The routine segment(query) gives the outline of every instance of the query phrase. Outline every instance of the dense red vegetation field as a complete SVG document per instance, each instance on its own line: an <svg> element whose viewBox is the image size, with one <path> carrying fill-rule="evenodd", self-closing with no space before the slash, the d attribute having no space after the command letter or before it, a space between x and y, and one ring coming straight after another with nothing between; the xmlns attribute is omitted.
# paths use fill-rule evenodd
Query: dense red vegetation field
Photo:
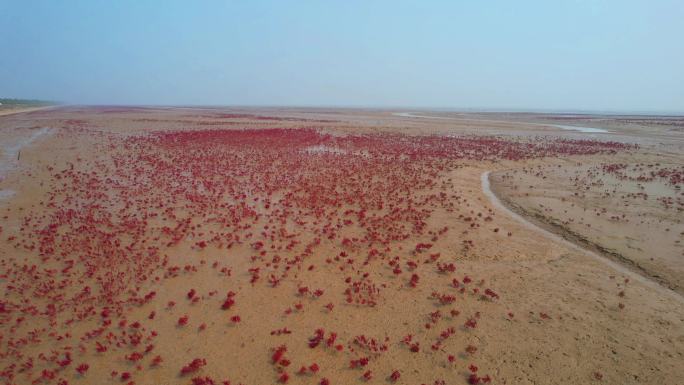
<svg viewBox="0 0 684 385"><path fill-rule="evenodd" d="M488 284L488 276L471 276L458 265L455 253L467 253L473 246L472 234L484 231L502 240L515 234L499 232L491 212L473 212L466 197L456 194L447 174L469 162L517 161L532 158L616 153L633 147L618 142L558 139L514 140L495 137L466 137L386 135L335 135L310 129L216 130L165 132L124 137L90 131L85 125L74 123L60 135L81 135L93 137L92 158L42 165L48 176L38 207L21 212L21 226L0 228L5 251L0 261L3 296L0 306L0 378L7 384L149 384L153 383L236 384L242 381L237 365L212 355L196 356L180 353L188 345L206 345L218 350L257 343L258 368L269 366L271 382L339 384L339 370L351 370L356 381L403 382L413 356L454 370L450 378L425 378L431 384L496 382L496 374L479 369L478 346L452 338L481 327L483 317L495 315L512 320L514 311L496 303L508 294ZM352 334L334 314L373 312L398 295L412 298L433 310L415 315L404 331L387 330L383 335ZM448 215L458 226L434 220L436 215ZM364 319L353 321L363 329ZM550 317L540 312L538 320Z"/></svg>

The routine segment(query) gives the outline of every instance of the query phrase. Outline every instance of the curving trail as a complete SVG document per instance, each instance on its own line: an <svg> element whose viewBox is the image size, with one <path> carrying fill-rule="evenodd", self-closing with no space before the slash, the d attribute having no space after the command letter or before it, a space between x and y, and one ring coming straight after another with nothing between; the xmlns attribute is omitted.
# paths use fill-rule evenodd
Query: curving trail
<svg viewBox="0 0 684 385"><path fill-rule="evenodd" d="M481 174L481 183L483 192L494 206L508 215L527 228L540 233L551 239L568 247L589 256L633 280L639 281L641 283L684 304L684 297L672 290L663 286L649 278L635 272L618 263L595 252L582 247L569 241L562 237L534 224L515 212L506 207L491 190L489 177L490 171L486 171Z"/></svg>

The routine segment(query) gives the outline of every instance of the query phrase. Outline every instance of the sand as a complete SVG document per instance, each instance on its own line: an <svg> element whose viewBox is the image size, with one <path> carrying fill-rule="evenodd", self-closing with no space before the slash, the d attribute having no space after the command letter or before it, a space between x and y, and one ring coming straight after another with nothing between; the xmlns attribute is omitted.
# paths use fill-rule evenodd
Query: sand
<svg viewBox="0 0 684 385"><path fill-rule="evenodd" d="M549 164L524 171L516 170L495 174L493 178L498 192L508 204L524 215L534 218L553 228L575 242L583 244L627 265L684 295L684 267L681 262L684 257L684 245L680 242L684 237L684 197L681 192L681 186L669 184L665 178L657 178L651 181L623 180L602 169L616 163L630 165L653 162L651 169L672 169L682 171L682 159L662 154L635 158L631 157L617 157L598 164L555 165ZM651 172L648 166L643 166L647 174ZM641 174L633 173L634 178Z"/></svg>
<svg viewBox="0 0 684 385"><path fill-rule="evenodd" d="M2 105L4 106L0 106L0 116L4 116L31 112L44 110L48 110L55 107L53 106L42 106L38 107L18 106L6 106Z"/></svg>
<svg viewBox="0 0 684 385"><path fill-rule="evenodd" d="M8 167L0 190L16 192L0 201L3 311L0 315L0 369L15 376L8 383L26 384L50 372L44 383L95 384L190 384L193 380L253 384L277 383L285 371L291 384L319 384L324 377L332 384L393 383L392 372L399 371L398 384L467 384L474 364L481 381L488 374L494 384L684 384L684 305L682 301L681 191L659 179L647 183L596 176L578 185L573 180L606 163L655 164L672 168L683 165L683 131L658 119L638 123L624 117L582 117L585 126L609 129L609 134L561 130L550 124L578 124L564 116L411 112L417 115L450 117L435 119L398 115L406 111L336 109L102 108L67 107L0 118L0 144L8 157L21 142L21 158ZM620 150L615 154L575 155L519 160L428 160L420 158L373 163L380 171L363 168L374 150L343 142L350 135L378 134L389 138L398 132L401 148L423 136L495 135L503 140L597 139L639 144L639 148ZM410 230L413 219L397 217L396 223L405 224L409 238L375 246L380 254L369 258L369 248L344 247L341 238L364 235L355 214L351 225L343 225L344 211L354 209L354 198L398 203L405 191L425 213L423 233ZM284 128L303 127L332 135L326 142L304 144L297 153L257 152L240 159L254 138L235 148L220 133L210 139L158 139L156 132ZM56 237L80 239L69 248L47 250L36 247L51 218L79 218L91 212L96 222L121 224L81 240L77 226L62 224ZM227 241L198 244L225 227L215 220L240 201L258 213L239 234L255 233L229 249ZM98 282L83 273L90 260L103 265L92 277L119 270L120 306L97 298ZM375 306L347 304L345 278L379 285ZM171 247L162 227L173 223L168 210L180 219L189 214L194 225ZM323 200L346 191L342 181L357 189L335 210L327 203L318 211L303 197L310 193ZM273 287L268 274L284 274L286 263L271 259L276 255L285 260L302 254L305 262L288 273ZM50 316L47 297L36 294L49 278L66 284L51 286L58 312ZM301 221L270 222L288 195L292 210ZM483 190L482 175L490 172L491 191L506 207L523 216L515 217ZM273 349L286 344L289 366L272 362ZM207 360L197 372L183 375L180 370L196 358ZM436 172L427 179L406 170L414 163ZM321 229L330 217L339 236L328 240ZM324 342L312 349L308 345L317 328L324 328ZM455 264L455 272L441 271L428 255L439 253L439 264ZM252 159L262 159L257 176L247 184ZM443 304L430 296L434 292L456 296L453 303ZM293 181L306 181L320 188L300 192ZM351 369L350 361L370 356L367 367ZM227 291L235 292L235 304L222 311ZM427 252L414 252L414 246L422 241L434 244ZM318 236L324 239L308 255L304 248ZM641 191L640 184L650 193L648 199L624 195ZM299 368L315 363L321 369L298 375ZM364 347L355 341L362 335L378 344ZM389 262L397 256L402 272L395 275ZM148 171L149 162L167 165L155 174ZM99 245L88 253L79 251L85 241ZM230 174L237 191L229 184L212 185ZM270 196L255 186L280 186ZM156 295L139 303L129 301L154 291ZM374 224L382 234L391 222L379 221ZM415 288L408 283L413 272L421 277ZM452 285L452 278L468 289L462 294ZM337 333L335 344L325 344L331 332ZM120 239L121 249L107 242L103 239ZM75 261L68 273L62 272L68 259ZM255 284L250 268L261 267ZM370 218L388 208L367 210ZM59 366L68 351L73 361ZM452 327L454 332L442 340L440 334ZM188 325L178 325L179 318L188 315ZM75 369L85 362L89 367L81 374ZM149 267L128 271L147 260ZM410 351L413 342L420 342L419 352ZM212 171L210 158L223 168ZM176 140L194 147L173 147ZM109 318L112 324L93 334ZM419 262L412 272L405 262ZM113 309L111 315L101 316L103 308ZM285 248L292 238L302 243ZM182 189L197 195L170 193ZM486 288L500 297L483 295ZM98 353L96 342L108 349ZM410 333L412 343L401 342ZM153 366L156 355L164 360Z"/></svg>

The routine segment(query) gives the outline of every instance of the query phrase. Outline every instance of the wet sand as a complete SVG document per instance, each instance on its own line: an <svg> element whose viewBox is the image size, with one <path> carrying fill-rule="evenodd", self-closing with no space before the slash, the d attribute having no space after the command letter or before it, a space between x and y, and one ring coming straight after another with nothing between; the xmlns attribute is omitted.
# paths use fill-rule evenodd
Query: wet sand
<svg viewBox="0 0 684 385"><path fill-rule="evenodd" d="M667 177L650 179L651 172L658 174L665 170L684 175L681 158L657 154L649 156L635 157L618 157L588 164L548 164L521 170L514 170L497 173L493 177L497 191L509 205L522 214L542 222L572 241L589 247L684 295L684 269L681 262L684 257L684 246L681 242L684 236L684 196L681 191L681 182L672 184ZM633 172L630 179L609 171L617 166L621 172L623 166L641 168L643 172Z"/></svg>

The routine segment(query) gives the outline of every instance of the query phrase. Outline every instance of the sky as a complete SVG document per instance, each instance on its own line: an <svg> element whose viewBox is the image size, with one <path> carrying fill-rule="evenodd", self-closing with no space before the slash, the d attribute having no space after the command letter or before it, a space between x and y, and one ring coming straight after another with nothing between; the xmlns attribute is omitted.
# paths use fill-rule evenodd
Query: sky
<svg viewBox="0 0 684 385"><path fill-rule="evenodd" d="M340 106L509 110L684 112L684 0L428 0L414 1L392 0L225 0L221 1L83 0L0 0L0 97L46 99L71 104L214 105Z"/></svg>

